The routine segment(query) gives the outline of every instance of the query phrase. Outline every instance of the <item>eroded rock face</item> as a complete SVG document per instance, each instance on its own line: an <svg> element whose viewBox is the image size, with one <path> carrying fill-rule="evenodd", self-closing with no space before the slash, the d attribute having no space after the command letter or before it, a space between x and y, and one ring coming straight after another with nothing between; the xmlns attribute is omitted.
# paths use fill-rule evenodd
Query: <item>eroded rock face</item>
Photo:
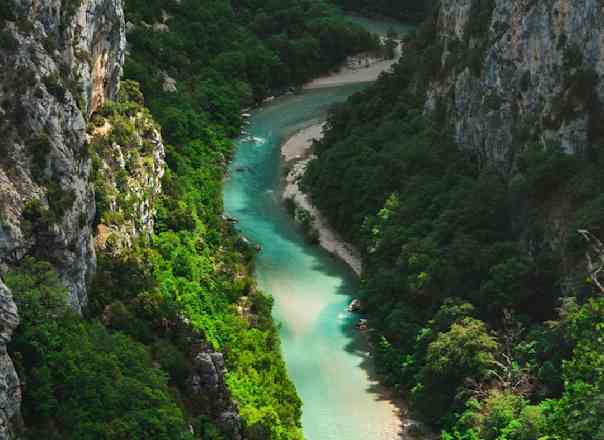
<svg viewBox="0 0 604 440"><path fill-rule="evenodd" d="M20 414L21 393L20 386L20 382L12 361L10 357L7 353L7 345L10 341L13 332L19 323L16 305L8 288L0 281L0 439L6 439L15 438L17 429L21 425Z"/></svg>
<svg viewBox="0 0 604 440"><path fill-rule="evenodd" d="M515 155L530 143L544 144L558 141L568 153L582 152L589 144L594 123L601 115L596 111L593 98L604 99L604 86L598 78L604 71L604 10L599 0L493 0L489 3L472 0L442 0L438 15L436 31L442 47L441 63L448 70L444 77L432 83L429 88L427 107L431 111L441 106L453 128L459 145L477 150L483 164L493 164L505 174L514 173ZM477 6L478 2L483 4L482 12Z"/></svg>
<svg viewBox="0 0 604 440"><path fill-rule="evenodd" d="M43 1L25 0L7 0L2 4L4 20L0 19L0 177L0 271L29 254L48 260L55 265L70 293L70 302L78 312L86 303L87 282L96 265L91 226L95 211L94 192L89 180L91 163L85 147L86 119L102 102L115 96L125 52L125 36L123 12L120 0ZM15 438L20 422L20 395L19 379L5 348L18 322L17 309L7 288L0 281L0 439Z"/></svg>
<svg viewBox="0 0 604 440"><path fill-rule="evenodd" d="M93 158L97 201L97 211L100 215L96 233L96 250L118 255L132 246L134 239L141 236L148 237L153 233L156 213L156 203L162 191L161 180L165 172L165 149L159 128L147 110L141 106L132 115L112 114L106 117L96 114L89 132L89 150ZM133 87L130 83L126 86Z"/></svg>
<svg viewBox="0 0 604 440"><path fill-rule="evenodd" d="M107 99L113 99L117 91L125 50L125 26L122 6L119 0L46 1L8 0L13 2L13 18L0 23L5 43L0 49L0 133L0 264L13 264L29 253L48 260L56 266L70 292L70 302L79 311L86 302L87 279L96 267L91 225L95 210L94 194L90 181L90 160L85 147L86 117Z"/></svg>
<svg viewBox="0 0 604 440"><path fill-rule="evenodd" d="M47 0L43 1L29 0L16 0L18 15L27 17L34 23L41 24L47 39L58 38L56 47L47 47L51 56L58 55L59 62L67 66L73 81L77 82L82 96L75 97L82 100L83 114L88 115L101 106L106 99L112 99L116 95L125 55L126 42L125 35L125 19L121 0Z"/></svg>
<svg viewBox="0 0 604 440"><path fill-rule="evenodd" d="M242 440L242 433L241 420L238 410L231 397L225 382L226 370L222 353L215 352L208 348L200 348L193 358L194 372L189 379L190 392L197 404L198 409L203 410L214 416L215 421L222 430L231 440Z"/></svg>

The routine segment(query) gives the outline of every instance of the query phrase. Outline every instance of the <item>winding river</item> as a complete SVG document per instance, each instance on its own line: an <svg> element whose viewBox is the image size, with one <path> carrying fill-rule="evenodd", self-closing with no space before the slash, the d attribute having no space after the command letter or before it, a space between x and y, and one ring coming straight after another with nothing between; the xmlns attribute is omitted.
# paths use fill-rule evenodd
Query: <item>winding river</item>
<svg viewBox="0 0 604 440"><path fill-rule="evenodd" d="M362 336L354 329L355 317L347 312L346 308L359 286L356 278L349 268L318 247L309 246L282 206L280 192L282 176L280 146L293 134L324 119L328 107L367 87L366 83L307 90L300 94L278 98L253 113L247 130L250 136L237 140L237 150L224 191L225 213L239 219L238 227L245 236L263 247L256 261L256 276L260 288L275 298L274 316L280 327L283 354L291 377L303 402L303 429L307 440L392 440L401 438L399 410L372 376L372 362ZM376 32L385 32L392 24L359 18L352 19Z"/></svg>

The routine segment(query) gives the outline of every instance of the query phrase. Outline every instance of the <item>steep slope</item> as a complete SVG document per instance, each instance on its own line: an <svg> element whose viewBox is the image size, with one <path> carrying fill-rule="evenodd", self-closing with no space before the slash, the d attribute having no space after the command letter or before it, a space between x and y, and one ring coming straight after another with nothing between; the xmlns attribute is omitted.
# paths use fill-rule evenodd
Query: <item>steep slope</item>
<svg viewBox="0 0 604 440"><path fill-rule="evenodd" d="M604 70L604 46L601 35L604 24L604 14L599 1L520 1L492 0L479 2L467 0L462 2L444 0L441 4L436 21L436 43L441 50L442 75L429 85L427 108L432 111L440 105L453 126L457 143L478 152L482 162L494 164L507 174L514 171L517 155L528 142L543 144L557 142L567 153L585 153L593 143L601 140L598 123L602 116L601 103L604 97L604 87L599 79Z"/></svg>
<svg viewBox="0 0 604 440"><path fill-rule="evenodd" d="M17 326L19 322L16 305L13 300L11 293L4 284L0 280L0 323L2 329L0 333L0 381L2 392L0 395L0 438L4 439L13 438L16 430L20 427L21 422L20 417L20 411L21 395L20 382L11 359L7 352L6 346L10 341L14 330Z"/></svg>
<svg viewBox="0 0 604 440"><path fill-rule="evenodd" d="M257 290L252 275L254 251L222 216L221 187L232 144L228 137L240 133L242 108L326 71L350 53L377 47L378 41L358 27L342 20L326 2L289 0L265 12L262 4L224 1L129 1L130 76L141 80L147 101L134 81L119 81L126 52L124 13L120 0L53 0L43 1L1 0L0 5L0 128L0 253L2 316L0 380L4 386L0 398L0 438L127 438L300 439L300 403L281 358L277 332L271 317L272 301Z"/></svg>
<svg viewBox="0 0 604 440"><path fill-rule="evenodd" d="M325 136L315 147L318 157L309 167L303 183L334 226L363 250L366 292L364 302L375 335L376 353L386 382L407 390L414 410L445 431L445 439L504 438L533 439L542 436L588 440L603 436L601 397L604 393L604 351L601 345L604 325L602 277L604 214L603 178L604 152L600 126L602 94L602 9L598 1L571 1L442 0L405 46L403 60L369 90L331 111Z"/></svg>
<svg viewBox="0 0 604 440"><path fill-rule="evenodd" d="M70 292L70 301L78 310L86 304L86 283L96 264L90 226L95 209L92 186L89 181L90 163L85 151L86 118L106 100L115 98L125 51L125 26L121 2L116 0L96 0L77 2L31 2L6 0L2 3L3 21L1 58L3 67L1 74L3 123L2 130L2 160L0 165L2 230L0 234L0 261L13 264L29 252L50 260L56 265Z"/></svg>
<svg viewBox="0 0 604 440"><path fill-rule="evenodd" d="M38 254L54 262L70 292L70 302L78 310L86 303L86 283L95 266L95 260L90 223L94 210L93 190L89 182L89 160L85 153L85 118L105 100L115 97L125 49L125 38L123 12L119 1L46 2L6 1L0 3L0 84L1 117L0 164L0 262L2 266L16 263L27 253ZM18 377L6 352L6 346L18 321L16 308L9 291L2 285L3 310L2 325L4 329L1 343L3 391L1 397L1 438L8 438L19 419L20 394Z"/></svg>

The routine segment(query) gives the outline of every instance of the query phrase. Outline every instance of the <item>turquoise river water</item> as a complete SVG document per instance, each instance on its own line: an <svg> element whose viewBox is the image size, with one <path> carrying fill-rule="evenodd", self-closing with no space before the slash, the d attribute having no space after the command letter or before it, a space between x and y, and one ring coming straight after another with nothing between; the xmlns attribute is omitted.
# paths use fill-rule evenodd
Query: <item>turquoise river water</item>
<svg viewBox="0 0 604 440"><path fill-rule="evenodd" d="M238 139L236 153L224 191L225 212L239 220L238 228L247 238L263 246L256 263L256 276L260 288L275 298L274 318L281 326L282 349L289 373L303 402L303 428L307 440L398 440L399 421L394 405L385 398L381 388L371 376L372 363L361 337L354 328L355 317L345 310L358 288L358 281L349 268L316 246L309 246L284 209L280 200L281 169L280 147L287 138L297 131L323 119L329 106L364 88L366 83L338 87L309 90L300 94L279 98L253 113L247 130L256 142Z"/></svg>

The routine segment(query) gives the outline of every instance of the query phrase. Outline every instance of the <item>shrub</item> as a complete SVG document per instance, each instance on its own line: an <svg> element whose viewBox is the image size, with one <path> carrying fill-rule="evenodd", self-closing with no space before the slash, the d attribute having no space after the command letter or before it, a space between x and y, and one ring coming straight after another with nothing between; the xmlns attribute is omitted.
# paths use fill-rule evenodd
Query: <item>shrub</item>
<svg viewBox="0 0 604 440"><path fill-rule="evenodd" d="M0 0L0 25L3 25L2 20L11 21L15 21L15 15L14 13L15 9L15 5L14 0Z"/></svg>
<svg viewBox="0 0 604 440"><path fill-rule="evenodd" d="M46 179L45 175L45 171L48 165L48 156L51 150L51 145L49 139L46 135L42 135L31 142L29 147L30 153L32 156L32 178L39 184L43 183Z"/></svg>
<svg viewBox="0 0 604 440"><path fill-rule="evenodd" d="M40 201L36 199L31 199L25 206L22 212L22 220L21 227L25 234L29 236L42 237L48 233L52 220L51 216L48 210L44 209Z"/></svg>
<svg viewBox="0 0 604 440"><path fill-rule="evenodd" d="M49 33L47 37L43 42L44 47L48 53L52 55L58 48L58 42L59 36L55 33Z"/></svg>
<svg viewBox="0 0 604 440"><path fill-rule="evenodd" d="M14 52L18 49L19 43L17 39L13 36L11 32L7 30L0 31L0 48L1 48L10 52Z"/></svg>
<svg viewBox="0 0 604 440"><path fill-rule="evenodd" d="M489 372L494 366L494 355L499 347L495 338L488 334L485 324L478 320L469 317L451 325L450 331L439 333L435 340L428 345L425 364L420 373L421 381L413 390L412 396L419 406L423 410L431 417L437 419L449 411L455 397L466 378L483 379L488 376Z"/></svg>
<svg viewBox="0 0 604 440"><path fill-rule="evenodd" d="M193 435L188 434L182 412L172 398L163 374L153 366L152 361L144 347L121 333L111 334L99 322L87 322L75 315L67 305L67 292L50 264L27 257L17 269L6 276L6 283L12 291L19 308L21 323L10 347L13 357L21 360L20 370L26 375L22 379L28 386L24 388L23 415L32 437L53 439L66 438L120 438L191 439Z"/></svg>
<svg viewBox="0 0 604 440"><path fill-rule="evenodd" d="M573 155L565 153L559 145L552 145L545 147L538 145L529 145L527 149L523 154L519 156L518 163L519 168L523 173L526 179L529 191L529 195L536 200L543 200L550 194L556 190L576 173L579 163L577 157Z"/></svg>
<svg viewBox="0 0 604 440"><path fill-rule="evenodd" d="M166 340L162 340L155 343L152 348L154 359L161 365L162 369L168 373L171 381L179 386L184 387L191 371L191 366L186 356L173 344Z"/></svg>
<svg viewBox="0 0 604 440"><path fill-rule="evenodd" d="M51 181L47 186L47 197L51 216L54 222L60 222L65 214L65 212L71 209L76 198L74 191L72 189L68 190L63 189L59 181Z"/></svg>
<svg viewBox="0 0 604 440"><path fill-rule="evenodd" d="M42 79L46 87L47 91L57 99L62 102L65 100L66 94L66 90L58 74L54 73Z"/></svg>

